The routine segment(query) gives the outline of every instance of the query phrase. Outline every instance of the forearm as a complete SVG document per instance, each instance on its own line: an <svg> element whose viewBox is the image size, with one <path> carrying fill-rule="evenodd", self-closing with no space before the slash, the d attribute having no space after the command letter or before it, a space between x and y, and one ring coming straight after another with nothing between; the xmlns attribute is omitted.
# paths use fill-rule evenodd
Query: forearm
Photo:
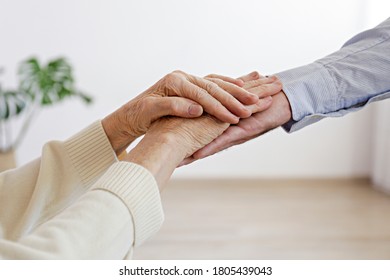
<svg viewBox="0 0 390 280"><path fill-rule="evenodd" d="M135 163L145 168L151 172L155 178L159 187L163 189L175 169L185 156L185 151L182 151L180 146L176 146L172 140L164 135L159 135L157 138L146 135L137 146L128 153L124 160L130 162Z"/></svg>
<svg viewBox="0 0 390 280"><path fill-rule="evenodd" d="M37 225L20 237L4 238L0 240L0 257L8 259L123 259L133 247L142 243L159 229L163 220L163 215L158 188L153 176L144 168L131 163L118 162L110 167L86 194L82 195L78 201L72 204L61 212Z"/></svg>
<svg viewBox="0 0 390 280"><path fill-rule="evenodd" d="M340 116L360 108L366 103L390 97L390 82L388 78L390 71L390 58L388 54L390 50L390 19L375 28L364 32L354 37L345 44L342 49L330 55L311 64L276 74L283 83L283 89L287 96L291 105L294 121L284 128L294 131L328 116Z"/></svg>
<svg viewBox="0 0 390 280"><path fill-rule="evenodd" d="M69 206L81 196L88 191L91 187L117 159L101 126L100 122L96 122L64 142L56 141L51 141L44 146L41 157L19 168L0 174L0 235L13 239L26 235L37 225L46 221Z"/></svg>
<svg viewBox="0 0 390 280"><path fill-rule="evenodd" d="M0 240L0 258L7 259L123 259L129 250L133 242L133 226L131 217L127 209L120 199L108 192L100 190L98 191L92 191L83 196L79 201L71 206L65 211L54 218L42 224L29 234L17 240Z"/></svg>

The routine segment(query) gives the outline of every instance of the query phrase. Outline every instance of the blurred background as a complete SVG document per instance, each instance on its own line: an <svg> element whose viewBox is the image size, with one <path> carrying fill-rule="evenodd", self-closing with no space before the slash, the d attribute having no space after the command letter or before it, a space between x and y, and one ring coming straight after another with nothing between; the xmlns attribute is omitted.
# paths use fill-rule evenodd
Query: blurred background
<svg viewBox="0 0 390 280"><path fill-rule="evenodd" d="M3 87L15 87L18 62L33 55L44 61L60 56L66 56L74 67L77 87L94 97L94 103L89 106L72 99L40 111L17 152L17 163L21 165L39 156L44 143L53 139L66 139L95 120L103 117L143 91L167 73L177 69L200 76L215 73L236 77L256 70L264 74L270 74L309 63L339 49L349 38L361 31L375 26L389 17L390 3L384 0L270 1L250 0L132 1L118 0L102 1L72 0L62 1L40 0L0 0L0 67L5 70L0 80ZM138 250L137 258L354 258L390 258L390 221L385 211L390 210L388 197L372 189L370 179L376 174L377 181L383 191L390 183L388 174L390 170L389 100L339 119L327 119L293 134L277 129L257 139L176 171L171 188L164 195L167 221L160 235ZM290 216L275 216L279 208L312 202L302 209L285 208L293 217L314 214L301 227L289 225ZM333 225L334 217L346 215L345 221L355 221L354 226L345 226L344 218ZM349 203L361 210L355 211L336 208ZM317 219L328 212L330 216L328 225ZM226 219L234 213L240 210L245 211L233 220ZM322 251L312 244L327 244L328 250ZM291 198L277 202L285 193L291 193ZM237 211L234 207L236 197L242 204ZM352 235L364 229L369 231L366 235ZM198 227L194 223L207 220L207 224ZM292 241L284 246L279 244L286 238ZM177 226L188 222L187 231ZM250 200L255 208L248 212ZM337 236L338 241L332 242L331 236ZM215 199L223 205L215 207ZM185 210L189 202L194 208ZM321 204L324 196L329 203ZM245 189L248 197L241 197ZM256 222L260 223L256 229L252 224ZM218 243L225 237L225 245ZM329 212L332 208L342 212ZM371 210L360 208L369 205ZM228 220L219 223L220 217ZM377 210L371 205L381 205ZM191 200L181 205L190 196ZM314 227L318 232L310 233ZM334 188L340 184L345 187Z"/></svg>

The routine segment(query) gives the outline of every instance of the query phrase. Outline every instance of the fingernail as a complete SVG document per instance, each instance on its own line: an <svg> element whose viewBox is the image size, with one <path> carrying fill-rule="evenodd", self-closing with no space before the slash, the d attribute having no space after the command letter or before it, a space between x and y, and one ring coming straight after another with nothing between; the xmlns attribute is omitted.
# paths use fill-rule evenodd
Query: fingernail
<svg viewBox="0 0 390 280"><path fill-rule="evenodd" d="M199 105L191 104L193 105L190 105L188 110L189 114L189 115L194 116L200 116L202 114L203 110L203 108Z"/></svg>

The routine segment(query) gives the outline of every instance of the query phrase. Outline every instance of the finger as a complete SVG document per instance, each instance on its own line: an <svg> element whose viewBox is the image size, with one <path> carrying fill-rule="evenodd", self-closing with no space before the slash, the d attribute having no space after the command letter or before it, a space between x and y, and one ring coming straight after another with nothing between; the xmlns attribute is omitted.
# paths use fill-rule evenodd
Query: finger
<svg viewBox="0 0 390 280"><path fill-rule="evenodd" d="M251 112L253 114L264 111L271 107L272 103L272 99L273 100L271 96L270 96L263 98L259 99L258 103L255 103L257 104L247 106L247 107Z"/></svg>
<svg viewBox="0 0 390 280"><path fill-rule="evenodd" d="M265 84L249 89L248 91L255 94L260 98L271 96L278 93L282 90L282 84L280 81L276 81L274 82L269 84Z"/></svg>
<svg viewBox="0 0 390 280"><path fill-rule="evenodd" d="M189 99L181 97L156 97L150 98L152 104L148 105L153 109L150 110L151 114L152 121L156 120L161 117L166 116L176 116L186 118L193 118L201 116L203 112L203 108L197 103Z"/></svg>
<svg viewBox="0 0 390 280"><path fill-rule="evenodd" d="M210 96L211 96L215 99L237 117L246 117L250 114L249 110L229 93L215 83L205 79L194 77L194 83L208 92ZM219 118L216 114L216 110L212 107L208 109L205 104L202 103L197 100L196 101L203 106L206 112Z"/></svg>
<svg viewBox="0 0 390 280"><path fill-rule="evenodd" d="M215 74L210 74L205 77L206 78L213 78L222 80L226 82L234 84L240 87L242 87L244 85L244 81L238 78L238 79L233 78L221 75Z"/></svg>
<svg viewBox="0 0 390 280"><path fill-rule="evenodd" d="M254 71L246 75L240 77L237 79L243 80L241 81L246 82L259 79L262 78L264 78L264 76L263 76L256 71Z"/></svg>
<svg viewBox="0 0 390 280"><path fill-rule="evenodd" d="M239 118L227 109L226 106L221 103L220 100L223 99L217 85L213 83L206 80L209 84L197 82L196 85L187 80L181 84L179 90L178 88L177 94L194 101L201 105L206 112L224 122L232 124L238 123ZM225 96L230 95L226 93ZM230 98L234 99L231 95Z"/></svg>
<svg viewBox="0 0 390 280"><path fill-rule="evenodd" d="M264 84L269 84L274 82L278 80L277 77L273 76L272 77L268 77L260 78L258 79L245 82L243 88L247 90Z"/></svg>
<svg viewBox="0 0 390 280"><path fill-rule="evenodd" d="M257 95L253 94L251 94L246 90L231 83L226 82L220 79L212 78L207 78L207 80L209 80L215 83L221 88L230 94L239 101L243 104L248 105L257 104L255 103L259 100L258 99Z"/></svg>

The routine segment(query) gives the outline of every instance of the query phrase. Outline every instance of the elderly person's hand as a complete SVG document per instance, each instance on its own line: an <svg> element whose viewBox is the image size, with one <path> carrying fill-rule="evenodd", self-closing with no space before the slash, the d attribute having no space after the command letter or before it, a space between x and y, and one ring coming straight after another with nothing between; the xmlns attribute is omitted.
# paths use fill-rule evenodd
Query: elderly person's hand
<svg viewBox="0 0 390 280"><path fill-rule="evenodd" d="M126 149L128 145L138 137L144 134L153 122L163 116L176 116L186 118L193 118L201 116L204 110L215 117L224 122L231 123L237 123L240 118L249 117L254 111L257 112L267 109L271 104L271 98L260 99L257 95L249 92L239 86L243 86L243 81L218 75L210 75L205 78L201 78L187 74L181 71L176 71L167 75L147 90L126 104L110 115L103 119L102 123L108 137L115 151L118 155ZM272 95L279 91L278 87L270 78L267 85L264 85L264 97Z"/></svg>
<svg viewBox="0 0 390 280"><path fill-rule="evenodd" d="M149 170L155 177L160 189L164 186L174 170L180 163L185 158L189 156L209 143L223 133L230 125L221 121L207 114L195 119L189 119L174 117L168 117L162 118L153 123L151 127L137 146L128 153L124 160L138 164Z"/></svg>
<svg viewBox="0 0 390 280"><path fill-rule="evenodd" d="M232 146L240 144L257 137L262 134L287 122L291 119L291 109L287 98L282 90L282 85L279 81L280 89L276 95L273 95L273 102L269 109L257 112L253 112L252 116L248 118L240 120L238 124L231 126L219 137L203 148L199 150L193 155L184 160L181 165L185 165L197 160L204 158L228 148ZM265 77L256 72L254 72L239 78L245 82L244 88L251 92L257 94L260 98L263 94L263 89L258 87L258 85L264 83Z"/></svg>

